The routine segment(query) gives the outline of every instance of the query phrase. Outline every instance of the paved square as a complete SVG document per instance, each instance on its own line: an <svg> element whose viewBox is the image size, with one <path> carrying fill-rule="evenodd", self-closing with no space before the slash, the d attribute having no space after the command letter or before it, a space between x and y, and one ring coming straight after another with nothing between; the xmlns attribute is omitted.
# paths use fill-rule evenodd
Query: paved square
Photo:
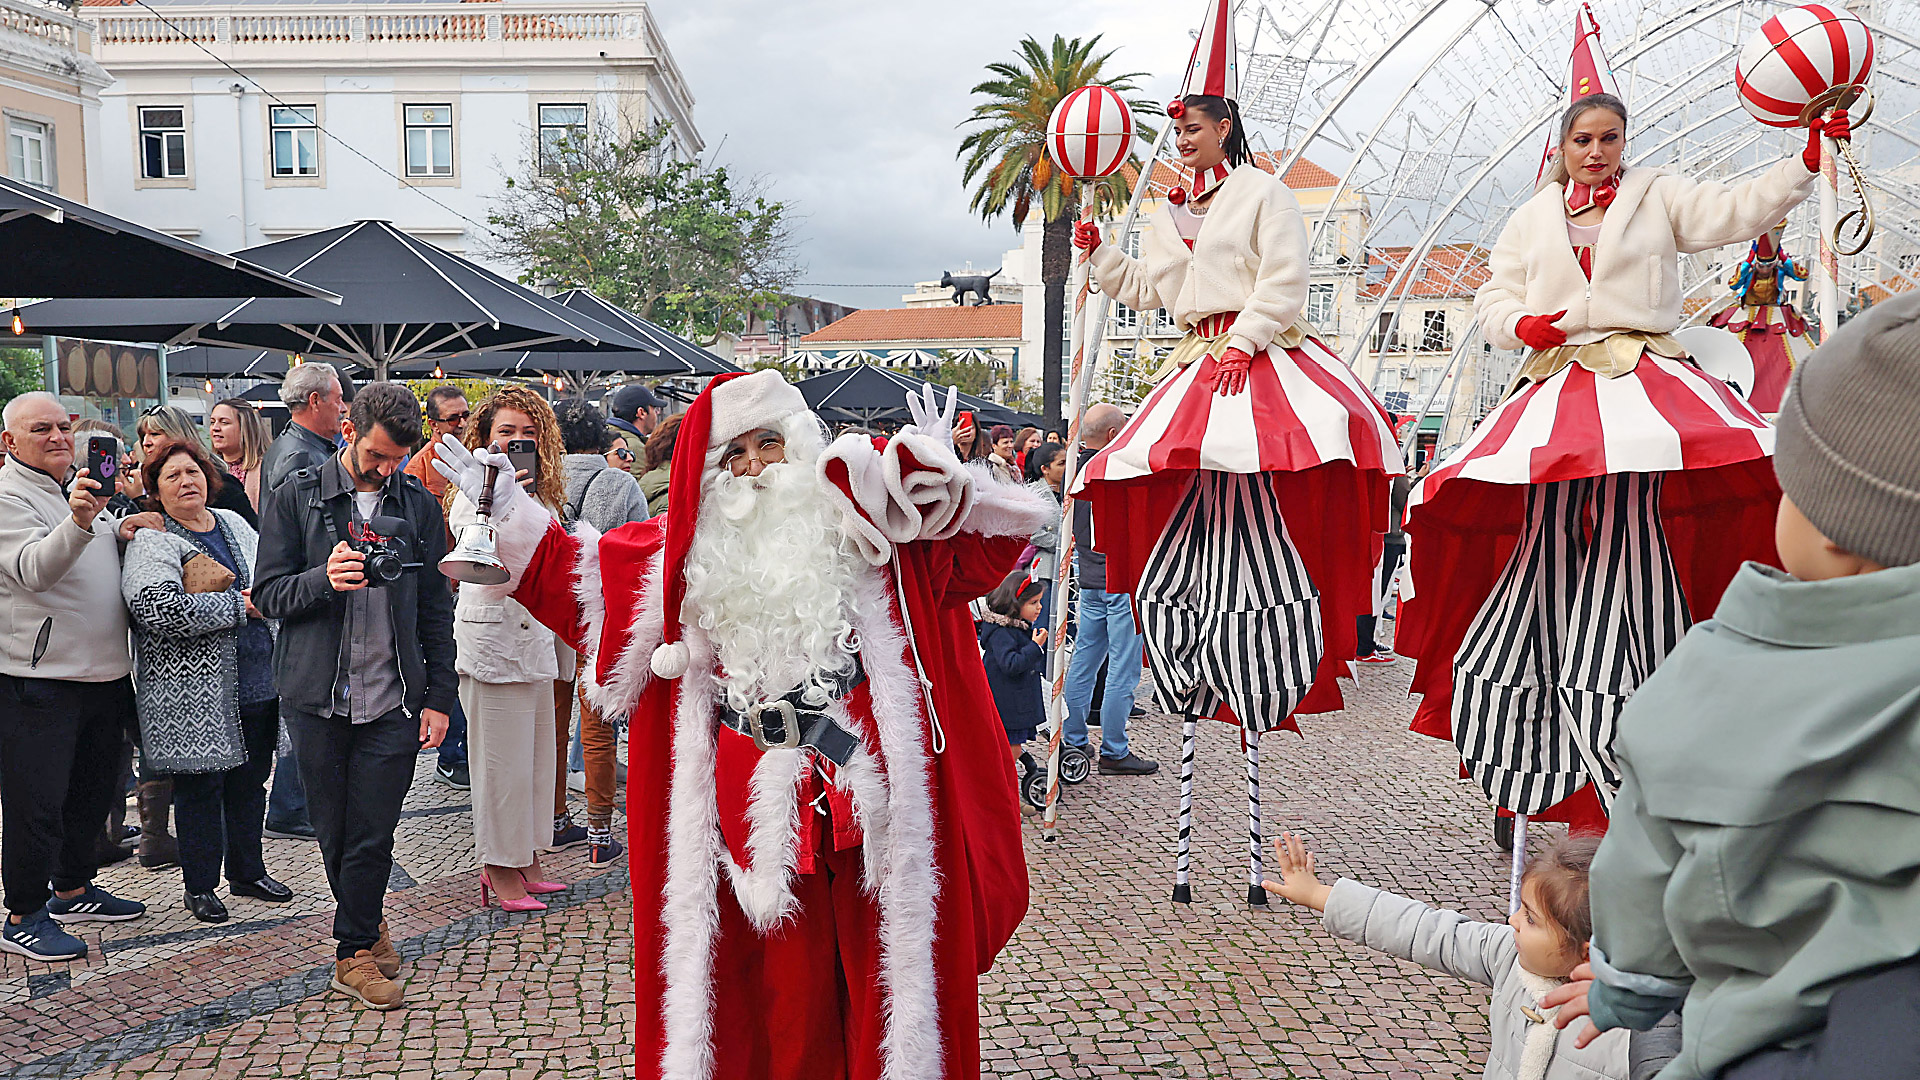
<svg viewBox="0 0 1920 1080"><path fill-rule="evenodd" d="M624 866L593 874L578 851L553 857L555 874L574 885L545 915L510 915L477 907L467 796L431 781L432 755L422 757L399 833L389 915L408 967L408 1010L375 1014L327 992L331 908L315 844L268 840L269 869L299 895L283 908L233 899L233 922L209 928L181 909L179 870L147 873L130 860L102 874L106 887L151 903L152 914L129 924L84 926L94 954L84 964L48 966L0 955L0 1078L384 1077L394 1080L536 1080L632 1076L630 894ZM1205 725L1198 765L1193 906L1170 904L1179 729L1165 716L1135 721L1133 744L1165 766L1154 778L1094 778L1064 794L1061 841L1048 845L1028 819L1033 910L994 970L981 980L983 1066L994 1077L1472 1077L1486 1050L1485 991L1329 938L1307 912L1280 905L1268 912L1245 905L1245 787L1236 738L1226 725ZM1307 737L1273 735L1264 742L1262 799L1270 834L1287 827L1307 836L1323 868L1486 918L1500 918L1506 871L1478 791L1456 781L1452 748L1408 732L1410 662L1364 668L1344 714L1306 721Z"/></svg>

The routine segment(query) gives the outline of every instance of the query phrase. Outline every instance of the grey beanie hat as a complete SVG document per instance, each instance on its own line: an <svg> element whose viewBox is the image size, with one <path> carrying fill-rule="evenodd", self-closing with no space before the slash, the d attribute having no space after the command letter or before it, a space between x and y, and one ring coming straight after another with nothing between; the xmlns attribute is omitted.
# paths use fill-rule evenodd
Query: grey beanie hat
<svg viewBox="0 0 1920 1080"><path fill-rule="evenodd" d="M1890 567L1920 563L1920 293L1909 293L1878 303L1840 328L1797 369L1779 415L1775 467L1782 490L1824 536L1851 553Z"/></svg>

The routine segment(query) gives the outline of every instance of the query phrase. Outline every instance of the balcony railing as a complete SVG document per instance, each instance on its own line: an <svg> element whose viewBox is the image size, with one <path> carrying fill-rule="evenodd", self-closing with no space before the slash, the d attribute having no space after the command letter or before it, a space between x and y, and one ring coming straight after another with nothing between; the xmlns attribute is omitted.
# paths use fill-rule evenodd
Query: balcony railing
<svg viewBox="0 0 1920 1080"><path fill-rule="evenodd" d="M646 40L647 15L634 4L603 2L563 3L515 5L511 11L476 12L472 4L450 3L410 4L405 12L383 10L384 5L369 5L359 11L331 4L306 10L289 6L268 14L243 14L233 5L164 9L160 16L140 10L97 15L99 40L108 45L139 45L177 43L268 44L494 42L606 42ZM0 0L0 29L35 17L21 0ZM51 21L49 32L64 32L71 43L72 29Z"/></svg>
<svg viewBox="0 0 1920 1080"><path fill-rule="evenodd" d="M21 3L15 0L0 3L0 30L29 37L63 49L76 48L76 21L56 14L39 5Z"/></svg>

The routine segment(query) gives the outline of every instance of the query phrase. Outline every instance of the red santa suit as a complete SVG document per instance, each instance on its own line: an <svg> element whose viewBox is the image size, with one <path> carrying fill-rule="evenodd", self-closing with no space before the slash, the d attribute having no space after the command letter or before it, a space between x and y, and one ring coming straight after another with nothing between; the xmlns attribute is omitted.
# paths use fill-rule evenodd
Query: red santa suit
<svg viewBox="0 0 1920 1080"><path fill-rule="evenodd" d="M999 583L1048 514L1047 500L960 463L944 435L910 427L887 443L849 435L827 447L817 464L847 540L863 555L848 608L864 679L823 710L860 743L842 766L809 749L768 749L718 720L723 691L713 637L690 604L669 625L664 613L679 603L708 451L747 431L817 423L793 388L771 371L715 380L683 420L666 515L600 535L581 525L572 535L525 500L499 528L500 558L515 572L514 598L593 661L586 693L608 716L629 715L628 823L635 915L637 1077L921 1080L978 1076L977 982L1024 915L1028 892L1013 774L965 605Z"/></svg>

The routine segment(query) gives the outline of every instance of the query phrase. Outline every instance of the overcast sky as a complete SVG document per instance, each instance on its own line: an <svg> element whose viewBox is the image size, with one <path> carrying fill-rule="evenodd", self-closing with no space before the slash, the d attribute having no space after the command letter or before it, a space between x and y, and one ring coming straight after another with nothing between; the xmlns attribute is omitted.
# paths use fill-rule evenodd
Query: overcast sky
<svg viewBox="0 0 1920 1080"><path fill-rule="evenodd" d="M658 0L652 10L696 100L695 121L712 157L738 171L762 176L798 212L803 294L862 307L897 306L904 286L971 263L982 271L994 269L1019 236L1006 218L987 226L971 211L955 153L972 101L968 92L992 61L1013 58L1020 38L1104 34L1102 46L1117 50L1110 71L1151 73L1141 84L1149 101L1170 98L1191 48L1189 32L1203 13L1201 0L1063 0L1049 5L945 3L910 0Z"/></svg>

